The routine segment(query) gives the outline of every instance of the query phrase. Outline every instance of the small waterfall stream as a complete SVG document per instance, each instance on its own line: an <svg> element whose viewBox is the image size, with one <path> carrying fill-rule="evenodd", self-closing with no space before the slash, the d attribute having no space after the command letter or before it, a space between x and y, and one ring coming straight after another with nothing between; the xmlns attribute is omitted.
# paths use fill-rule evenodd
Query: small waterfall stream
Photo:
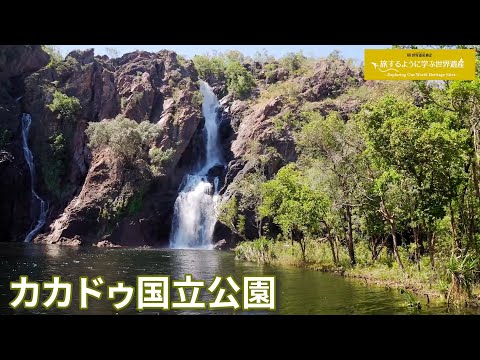
<svg viewBox="0 0 480 360"><path fill-rule="evenodd" d="M21 120L22 122L22 145L24 156L29 168L31 181L32 207L32 214L34 210L34 206L39 206L39 213L37 221L35 225L31 231L25 236L24 242L30 242L37 234L45 224L47 216L48 210L48 206L46 202L36 193L35 188L35 167L33 159L33 155L28 145L28 138L32 120L30 114L24 113Z"/></svg>
<svg viewBox="0 0 480 360"><path fill-rule="evenodd" d="M219 178L215 177L212 184L207 175L210 169L217 165L225 165L218 137L218 122L217 115L219 103L215 94L207 83L201 81L200 90L203 96L202 112L205 119L204 134L206 153L205 163L193 174L189 174L185 176L180 187L180 191L175 202L170 241L170 248L211 248L214 228L216 221L216 208L219 201L218 188Z"/></svg>

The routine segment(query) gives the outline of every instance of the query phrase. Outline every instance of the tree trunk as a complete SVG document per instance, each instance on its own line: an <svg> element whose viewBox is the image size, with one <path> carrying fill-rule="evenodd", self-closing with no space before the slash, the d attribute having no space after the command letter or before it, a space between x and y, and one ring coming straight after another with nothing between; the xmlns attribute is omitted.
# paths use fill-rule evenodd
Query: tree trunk
<svg viewBox="0 0 480 360"><path fill-rule="evenodd" d="M476 196L480 199L480 190L478 177L477 170L477 156L476 153L472 164L473 165L472 170L473 180L474 184L474 188Z"/></svg>
<svg viewBox="0 0 480 360"><path fill-rule="evenodd" d="M336 256L337 261L339 261L339 240L337 235L335 235L334 242L334 244Z"/></svg>
<svg viewBox="0 0 480 360"><path fill-rule="evenodd" d="M355 266L356 263L355 258L353 239L352 227L352 223L351 206L347 204L346 209L346 213L345 213L347 224L347 243L350 260L352 266Z"/></svg>
<svg viewBox="0 0 480 360"><path fill-rule="evenodd" d="M301 248L302 253L302 257L304 264L306 261L306 239L304 238L300 240L299 241Z"/></svg>
<svg viewBox="0 0 480 360"><path fill-rule="evenodd" d="M334 240L329 233L327 236L328 243L329 242L332 253L332 256L334 264L337 265L338 261L335 250Z"/></svg>
<svg viewBox="0 0 480 360"><path fill-rule="evenodd" d="M405 272L405 270L403 264L399 255L397 247L396 228L395 220L392 217L389 221L392 236L393 246L393 251L397 262L402 271Z"/></svg>
<svg viewBox="0 0 480 360"><path fill-rule="evenodd" d="M420 234L420 230L418 225L415 225L413 229L414 234L415 246L415 260L417 263L418 271L420 271L421 270L420 265L420 240L419 242Z"/></svg>
<svg viewBox="0 0 480 360"><path fill-rule="evenodd" d="M434 247L432 239L433 238L433 234L429 231L427 229L427 244L428 242L430 260L432 269L435 267L434 256Z"/></svg>
<svg viewBox="0 0 480 360"><path fill-rule="evenodd" d="M449 203L449 207L451 224L452 240L453 240L452 245L452 254L456 254L461 251L462 246L460 238L457 238L457 235L455 223L454 213L451 201Z"/></svg>

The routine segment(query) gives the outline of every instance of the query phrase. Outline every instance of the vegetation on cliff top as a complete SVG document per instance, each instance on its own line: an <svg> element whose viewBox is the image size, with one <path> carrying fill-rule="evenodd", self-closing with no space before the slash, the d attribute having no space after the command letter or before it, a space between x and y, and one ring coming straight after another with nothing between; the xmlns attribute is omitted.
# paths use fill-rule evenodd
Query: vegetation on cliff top
<svg viewBox="0 0 480 360"><path fill-rule="evenodd" d="M235 51L230 51L225 54L213 55L214 56L202 55L197 55L192 58L200 77L207 80L225 80L227 85L228 92L232 94L235 98L244 99L249 96L256 85L252 74L243 64L244 56Z"/></svg>

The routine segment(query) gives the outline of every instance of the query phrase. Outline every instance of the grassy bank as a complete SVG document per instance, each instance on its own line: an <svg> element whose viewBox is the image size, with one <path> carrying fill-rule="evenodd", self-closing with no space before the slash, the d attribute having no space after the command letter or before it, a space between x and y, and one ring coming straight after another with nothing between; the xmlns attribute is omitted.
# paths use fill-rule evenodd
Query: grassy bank
<svg viewBox="0 0 480 360"><path fill-rule="evenodd" d="M356 258L357 262L356 266L351 266L347 250L342 247L338 249L338 261L336 265L332 258L331 248L327 242L311 240L307 241L306 260L302 258L300 244L283 241L274 241L263 239L256 240L241 243L235 248L236 258L248 261L277 265L286 265L309 268L320 271L331 272L351 278L356 278L368 284L402 290L414 294L416 300L426 303L432 302L439 303L446 303L449 291L451 287L450 276L446 265L448 261L437 259L435 269L432 268L428 257L422 257L419 264L409 259L408 250L404 248L399 249L400 255L405 268L405 273L400 269L393 256L383 249L375 261L372 260L371 251L361 242L356 247ZM456 298L455 306L477 306L480 292L480 288L477 284L473 289L471 298Z"/></svg>

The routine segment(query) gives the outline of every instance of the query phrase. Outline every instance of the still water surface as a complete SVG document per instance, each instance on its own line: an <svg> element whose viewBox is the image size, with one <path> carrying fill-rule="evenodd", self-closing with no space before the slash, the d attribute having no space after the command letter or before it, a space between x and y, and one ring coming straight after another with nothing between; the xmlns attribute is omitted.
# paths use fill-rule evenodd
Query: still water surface
<svg viewBox="0 0 480 360"><path fill-rule="evenodd" d="M409 314L413 313L403 305L404 299L398 290L389 290L379 287L367 286L358 281L311 270L288 267L276 267L235 260L233 253L207 250L102 248L88 247L72 247L52 245L20 244L0 243L0 314L58 313L63 314L139 314L135 307L136 294L131 304L126 308L118 312L112 306L112 302L108 300L105 285L98 289L105 290L102 299L98 301L90 297L88 310L79 310L78 292L80 276L103 276L107 285L113 285L117 281L122 281L136 288L136 276L141 275L170 275L171 281L184 279L184 274L192 274L194 280L205 280L207 288L216 275L226 277L230 275L241 285L242 276L275 275L277 279L277 312L266 311L200 310L165 311L159 310L145 310L140 314L227 314L231 313L242 314ZM17 293L9 289L9 281L18 281L19 275L28 275L30 280L41 282L51 279L52 275L60 275L63 281L73 282L73 298L71 306L64 310L52 309L47 310L41 306L30 310L19 308L15 310L9 307L9 303ZM443 307L424 307L419 314L438 313L447 313ZM214 296L204 289L200 293L200 299L208 303L214 301ZM178 299L178 291L171 286L172 301ZM231 290L226 282L221 283L227 290L226 296ZM241 305L242 299L241 292L235 296ZM43 292L42 300L46 299L48 292Z"/></svg>

